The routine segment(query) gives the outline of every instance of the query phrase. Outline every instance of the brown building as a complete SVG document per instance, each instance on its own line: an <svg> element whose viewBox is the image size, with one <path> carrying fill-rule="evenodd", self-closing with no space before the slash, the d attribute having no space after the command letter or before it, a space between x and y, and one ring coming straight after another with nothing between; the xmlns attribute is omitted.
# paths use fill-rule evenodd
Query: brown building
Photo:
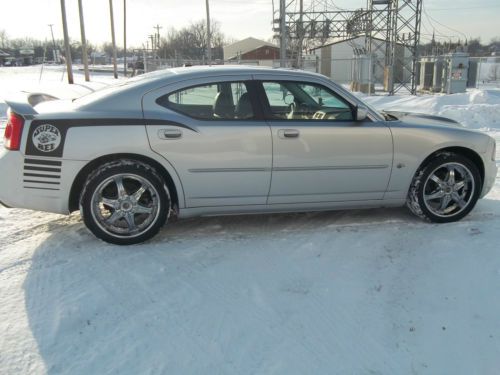
<svg viewBox="0 0 500 375"><path fill-rule="evenodd" d="M279 59L279 47L271 43L250 37L224 47L224 60L252 60L256 61L267 60L274 60Z"/></svg>

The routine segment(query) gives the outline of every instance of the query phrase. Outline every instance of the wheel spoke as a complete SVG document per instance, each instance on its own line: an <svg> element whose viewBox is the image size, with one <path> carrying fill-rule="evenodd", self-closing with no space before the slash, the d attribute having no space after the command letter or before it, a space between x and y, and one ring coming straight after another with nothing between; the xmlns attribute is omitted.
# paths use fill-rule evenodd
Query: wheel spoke
<svg viewBox="0 0 500 375"><path fill-rule="evenodd" d="M451 197L448 195L444 195L441 201L441 203L439 209L440 211L444 211L448 206L451 200Z"/></svg>
<svg viewBox="0 0 500 375"><path fill-rule="evenodd" d="M105 220L106 223L110 225L114 225L115 222L120 219L123 218L124 215L123 214L121 211L114 211L112 215Z"/></svg>
<svg viewBox="0 0 500 375"><path fill-rule="evenodd" d="M451 196L453 200L454 201L458 204L460 208L462 208L466 206L467 202L455 192Z"/></svg>
<svg viewBox="0 0 500 375"><path fill-rule="evenodd" d="M457 182L454 186L455 191L457 191L461 189L465 186L465 181L459 181L461 182Z"/></svg>
<svg viewBox="0 0 500 375"><path fill-rule="evenodd" d="M438 190L438 191L428 195L425 195L425 199L428 200L432 200L440 198L442 198L445 194L442 190Z"/></svg>
<svg viewBox="0 0 500 375"><path fill-rule="evenodd" d="M454 185L455 183L455 169L453 166L449 165L448 168L448 173L446 181L449 185Z"/></svg>
<svg viewBox="0 0 500 375"><path fill-rule="evenodd" d="M123 184L123 180L122 176L116 176L115 178L114 176L114 181L117 187L119 197L124 197L128 194L127 193Z"/></svg>
<svg viewBox="0 0 500 375"><path fill-rule="evenodd" d="M141 205L137 205L134 210L135 213L140 214L151 214L153 210L153 208L146 207Z"/></svg>
<svg viewBox="0 0 500 375"><path fill-rule="evenodd" d="M127 212L124 217L128 225L130 231L136 230L137 226L135 223L134 213L130 212Z"/></svg>
<svg viewBox="0 0 500 375"><path fill-rule="evenodd" d="M433 173L430 177L430 179L440 186L441 187L444 183L444 181L439 178L439 177L434 174Z"/></svg>
<svg viewBox="0 0 500 375"><path fill-rule="evenodd" d="M139 189L134 193L133 192L132 196L136 201L140 201L139 200L146 190L146 187L143 185L141 185Z"/></svg>
<svg viewBox="0 0 500 375"><path fill-rule="evenodd" d="M101 197L101 202L105 205L111 207L115 209L118 208L118 200Z"/></svg>

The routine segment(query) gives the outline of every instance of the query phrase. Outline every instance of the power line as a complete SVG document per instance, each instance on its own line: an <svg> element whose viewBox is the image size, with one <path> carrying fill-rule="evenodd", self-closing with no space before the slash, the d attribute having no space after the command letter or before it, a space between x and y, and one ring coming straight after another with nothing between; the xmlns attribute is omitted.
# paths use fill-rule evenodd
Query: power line
<svg viewBox="0 0 500 375"><path fill-rule="evenodd" d="M464 37L464 39L467 39L467 37L465 34L458 30L452 28L438 21L427 13L425 6L422 6L423 11L426 16L438 24L450 30L458 33Z"/></svg>
<svg viewBox="0 0 500 375"><path fill-rule="evenodd" d="M494 4L485 6L463 7L445 8L430 8L427 10L432 11L436 11L455 10L463 10L478 9L482 9L486 10L489 8L500 7L500 4Z"/></svg>

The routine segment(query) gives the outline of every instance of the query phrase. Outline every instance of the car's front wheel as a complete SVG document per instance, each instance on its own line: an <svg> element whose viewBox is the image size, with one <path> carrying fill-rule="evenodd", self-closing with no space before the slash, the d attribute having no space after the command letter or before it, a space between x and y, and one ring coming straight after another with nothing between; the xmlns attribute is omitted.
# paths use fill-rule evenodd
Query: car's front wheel
<svg viewBox="0 0 500 375"><path fill-rule="evenodd" d="M467 158L457 154L447 152L439 155L432 159L417 172L412 182L408 195L407 204L411 211L422 218L435 222L443 223L456 221L461 219L473 209L479 197L482 184L480 174L476 165Z"/></svg>
<svg viewBox="0 0 500 375"><path fill-rule="evenodd" d="M162 179L153 168L144 163L132 160L119 160L104 164L89 176L81 194L80 203L80 209L85 224L95 236L107 242L122 245L136 244L147 240L156 235L167 220L170 210L170 198L168 189Z"/></svg>

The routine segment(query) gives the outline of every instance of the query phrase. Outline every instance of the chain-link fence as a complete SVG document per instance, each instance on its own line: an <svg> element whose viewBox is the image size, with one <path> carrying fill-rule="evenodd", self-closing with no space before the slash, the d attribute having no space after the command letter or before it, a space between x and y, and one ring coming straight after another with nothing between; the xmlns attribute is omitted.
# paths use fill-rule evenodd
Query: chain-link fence
<svg viewBox="0 0 500 375"><path fill-rule="evenodd" d="M469 64L469 87L484 88L500 88L500 56L491 56L489 57L471 57Z"/></svg>
<svg viewBox="0 0 500 375"><path fill-rule="evenodd" d="M140 59L135 62L134 67L134 74L140 74L144 72L149 72L161 69L188 66L203 65L207 65L207 60L185 59L167 59L147 57L146 59ZM212 65L238 65L261 66L273 67L276 68L281 66L280 60L248 60L234 59L232 60L218 60L212 61ZM318 61L315 56L310 57L305 57L299 60L297 59L289 59L284 62L284 67L301 69L312 72L318 72Z"/></svg>

